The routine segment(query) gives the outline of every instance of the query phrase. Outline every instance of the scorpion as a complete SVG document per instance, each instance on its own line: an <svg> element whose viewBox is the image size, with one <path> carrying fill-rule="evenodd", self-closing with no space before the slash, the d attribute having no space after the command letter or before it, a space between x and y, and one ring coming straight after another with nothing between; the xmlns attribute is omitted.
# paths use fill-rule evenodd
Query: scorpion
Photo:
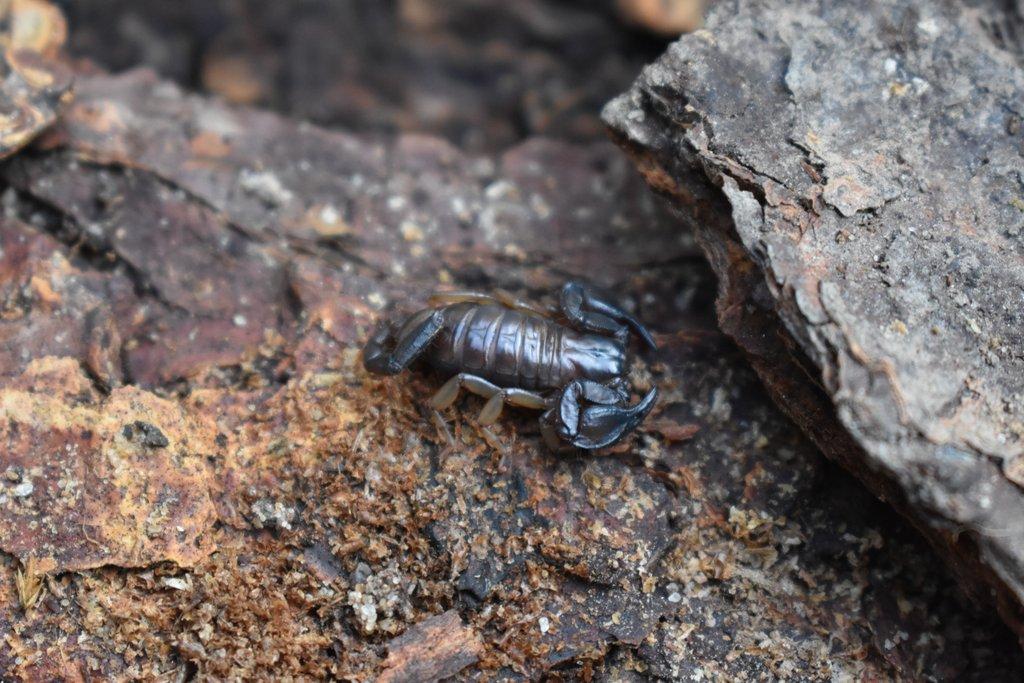
<svg viewBox="0 0 1024 683"><path fill-rule="evenodd" d="M441 411L454 403L463 388L487 399L477 421L488 426L500 417L504 404L544 411L540 419L542 437L553 451L564 450L566 444L588 450L611 446L636 428L652 410L658 395L653 387L639 402L630 406L629 388L623 376L627 368L627 347L631 331L652 349L658 348L650 333L638 320L584 283L569 281L560 289L558 311L543 311L502 292L492 295L469 291L438 293L428 299L428 307L398 320L386 319L379 324L363 349L363 364L369 372L386 375L399 374L419 358L450 379L429 399L428 406Z"/></svg>

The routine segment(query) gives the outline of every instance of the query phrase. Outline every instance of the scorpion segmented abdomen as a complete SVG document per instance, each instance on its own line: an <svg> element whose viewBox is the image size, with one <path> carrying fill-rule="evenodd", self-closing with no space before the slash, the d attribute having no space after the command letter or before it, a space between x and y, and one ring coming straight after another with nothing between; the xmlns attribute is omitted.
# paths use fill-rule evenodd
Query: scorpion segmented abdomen
<svg viewBox="0 0 1024 683"><path fill-rule="evenodd" d="M563 328L547 320L543 320L541 352L538 356L538 385L552 388L559 387L566 381L567 370L562 353Z"/></svg>
<svg viewBox="0 0 1024 683"><path fill-rule="evenodd" d="M499 321L495 322L496 334L492 364L497 384L510 386L521 386L519 372L522 362L521 346L525 330L526 319L520 312L508 309L503 312Z"/></svg>
<svg viewBox="0 0 1024 683"><path fill-rule="evenodd" d="M486 372L490 379L501 386L511 386L527 389L535 389L544 369L537 364L538 357L535 350L543 347L547 324L544 319L518 310L496 307L480 313L490 320L483 342L485 366L480 372Z"/></svg>
<svg viewBox="0 0 1024 683"><path fill-rule="evenodd" d="M540 350L543 346L546 327L546 320L529 316L524 319L519 347L517 353L517 361L516 372L518 380L523 388L531 390L539 387L541 374L539 366L536 360L540 355Z"/></svg>
<svg viewBox="0 0 1024 683"><path fill-rule="evenodd" d="M557 389L578 376L581 359L576 351L581 337L552 320L531 313L496 305L467 304L455 304L445 309L446 323L431 351L431 362L440 371L452 374L462 372L482 377L501 386L534 390Z"/></svg>
<svg viewBox="0 0 1024 683"><path fill-rule="evenodd" d="M446 311L447 323L433 355L433 363L440 369L453 372L464 372L494 380L498 346L502 341L501 328L503 324L502 313L505 309L493 306L484 306L466 303L450 306Z"/></svg>

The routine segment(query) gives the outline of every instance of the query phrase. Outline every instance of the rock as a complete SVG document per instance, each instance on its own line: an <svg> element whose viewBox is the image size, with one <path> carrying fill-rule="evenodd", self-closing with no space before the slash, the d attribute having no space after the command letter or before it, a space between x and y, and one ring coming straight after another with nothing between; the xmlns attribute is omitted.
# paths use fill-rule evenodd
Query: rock
<svg viewBox="0 0 1024 683"><path fill-rule="evenodd" d="M56 120L60 111L72 98L71 86L72 82L71 71L59 60L60 50L67 36L67 27L62 14L58 8L45 0L13 0L0 8L0 53L2 78L0 85L0 159L10 156L22 148Z"/></svg>
<svg viewBox="0 0 1024 683"><path fill-rule="evenodd" d="M0 284L0 375L10 378L20 374L32 360L49 355L75 357L84 361L90 374L108 388L122 383L121 340L114 311L122 312L125 299L131 296L131 283L128 277L83 271L75 267L56 239L12 218L0 220L0 269L3 273Z"/></svg>
<svg viewBox="0 0 1024 683"><path fill-rule="evenodd" d="M40 573L75 571L111 564L136 568L168 559L186 567L196 564L213 549L209 534L215 515L205 457L216 452L211 425L178 404L133 387L121 387L101 400L74 360L48 357L32 360L24 374L0 387L0 469L22 473L22 481L11 488L11 499L0 495L0 549L24 560L32 556ZM160 418L175 445L160 431L135 417ZM144 448L134 445L136 431ZM154 439L163 447L152 448Z"/></svg>
<svg viewBox="0 0 1024 683"><path fill-rule="evenodd" d="M58 63L50 61L29 50L8 48L2 58L4 77L0 84L0 113L3 117L3 124L0 128L0 158L8 157L22 148L57 119L59 112L71 99L71 72Z"/></svg>
<svg viewBox="0 0 1024 683"><path fill-rule="evenodd" d="M131 441L137 438L139 442L148 447L153 448L158 448L167 447L169 443L168 439L159 428L145 421L137 420L122 428L122 435L127 439Z"/></svg>
<svg viewBox="0 0 1024 683"><path fill-rule="evenodd" d="M1021 146L1018 107L1024 88L1018 45L995 27L1020 25L1020 17L996 2L965 6L879 0L854 6L751 0L712 9L705 29L680 40L642 74L632 89L607 107L604 116L654 188L674 199L695 231L720 281L718 313L722 326L746 351L774 397L824 450L913 520L977 595L996 594L1002 617L1024 637L1024 499L1018 467L1024 452L1024 327L1021 323L1024 271L1020 267Z"/></svg>
<svg viewBox="0 0 1024 683"><path fill-rule="evenodd" d="M58 60L62 55L62 50L67 39L67 22L60 8L48 0L12 0L0 8L0 18L3 22L4 30L0 38L0 44L5 48L30 51L50 60Z"/></svg>
<svg viewBox="0 0 1024 683"><path fill-rule="evenodd" d="M251 505L252 521L253 526L258 529L267 528L275 528L287 530L291 530L291 524L295 517L295 510L284 506L281 502L276 503L265 498L257 501Z"/></svg>

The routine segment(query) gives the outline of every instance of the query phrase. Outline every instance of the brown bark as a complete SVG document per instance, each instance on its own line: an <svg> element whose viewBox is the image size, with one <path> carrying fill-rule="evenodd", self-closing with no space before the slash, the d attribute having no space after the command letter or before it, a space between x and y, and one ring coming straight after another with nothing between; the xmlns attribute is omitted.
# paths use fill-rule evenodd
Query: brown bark
<svg viewBox="0 0 1024 683"><path fill-rule="evenodd" d="M453 676L466 667L476 663L483 649L483 645L478 634L463 624L457 612L450 610L413 625L401 635L388 642L389 653L383 664L383 670L377 680L381 683L423 682L428 683Z"/></svg>

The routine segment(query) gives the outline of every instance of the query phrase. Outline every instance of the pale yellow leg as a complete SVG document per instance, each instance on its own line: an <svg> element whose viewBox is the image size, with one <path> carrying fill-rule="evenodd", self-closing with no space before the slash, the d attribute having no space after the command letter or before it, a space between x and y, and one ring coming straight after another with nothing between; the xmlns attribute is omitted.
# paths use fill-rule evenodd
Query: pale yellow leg
<svg viewBox="0 0 1024 683"><path fill-rule="evenodd" d="M503 389L485 379L465 373L461 373L448 380L428 401L429 406L438 410L444 409L452 405L458 397L460 390L464 388L488 399L478 418L479 424L490 425L500 417L504 404L508 403L512 405L533 409L544 409L548 407L547 402L542 396L522 389L510 388Z"/></svg>
<svg viewBox="0 0 1024 683"><path fill-rule="evenodd" d="M521 389L505 389L490 397L478 417L478 423L485 425L492 424L500 417L504 404L539 410L547 408L547 402L539 395Z"/></svg>

